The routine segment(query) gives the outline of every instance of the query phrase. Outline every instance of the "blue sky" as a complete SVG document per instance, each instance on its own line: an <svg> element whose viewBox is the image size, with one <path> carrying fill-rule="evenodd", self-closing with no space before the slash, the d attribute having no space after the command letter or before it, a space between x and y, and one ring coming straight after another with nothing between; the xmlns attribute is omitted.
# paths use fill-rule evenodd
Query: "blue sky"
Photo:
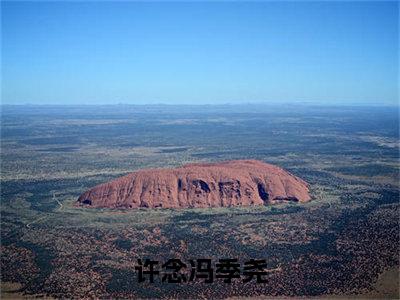
<svg viewBox="0 0 400 300"><path fill-rule="evenodd" d="M106 104L121 103L144 104L151 103L184 104L263 102L270 103L306 102L326 104L375 104L392 105L398 103L398 2L392 2L150 2L2 2L2 104Z"/></svg>

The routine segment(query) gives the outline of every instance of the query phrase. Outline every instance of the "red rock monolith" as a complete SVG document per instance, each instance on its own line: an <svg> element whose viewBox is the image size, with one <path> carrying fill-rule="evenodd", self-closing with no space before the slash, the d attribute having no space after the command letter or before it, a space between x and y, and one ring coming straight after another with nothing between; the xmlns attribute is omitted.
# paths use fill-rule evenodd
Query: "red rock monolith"
<svg viewBox="0 0 400 300"><path fill-rule="evenodd" d="M255 160L237 160L225 162L190 164L175 169L146 169L137 171L103 184L98 185L82 194L77 201L79 205L91 207L124 208L139 208L143 207L150 208L195 208L264 205L285 201L306 202L310 200L309 190L306 182L277 166Z"/></svg>

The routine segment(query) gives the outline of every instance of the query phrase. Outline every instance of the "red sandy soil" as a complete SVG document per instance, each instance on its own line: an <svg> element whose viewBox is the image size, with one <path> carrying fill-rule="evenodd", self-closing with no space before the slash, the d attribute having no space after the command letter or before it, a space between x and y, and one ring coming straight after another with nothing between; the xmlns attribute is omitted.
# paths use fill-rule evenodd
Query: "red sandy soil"
<svg viewBox="0 0 400 300"><path fill-rule="evenodd" d="M79 198L77 204L89 207L130 208L146 207L151 208L194 208L263 205L284 201L306 202L310 200L309 190L306 182L279 167L256 160L236 160L210 164L190 164L174 169L146 169L137 171L103 184L98 185L82 194Z"/></svg>

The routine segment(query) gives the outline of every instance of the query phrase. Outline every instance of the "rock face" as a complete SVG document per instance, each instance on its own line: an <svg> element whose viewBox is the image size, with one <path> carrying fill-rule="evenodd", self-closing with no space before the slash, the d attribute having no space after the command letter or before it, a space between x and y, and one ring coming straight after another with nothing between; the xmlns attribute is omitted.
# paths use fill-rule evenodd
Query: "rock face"
<svg viewBox="0 0 400 300"><path fill-rule="evenodd" d="M307 183L279 167L256 160L238 160L211 164L190 164L174 169L150 169L140 170L106 183L98 185L82 194L78 200L78 205L93 207L124 208L138 208L142 207L151 208L192 208L264 205L284 201L306 202L310 200L309 191Z"/></svg>

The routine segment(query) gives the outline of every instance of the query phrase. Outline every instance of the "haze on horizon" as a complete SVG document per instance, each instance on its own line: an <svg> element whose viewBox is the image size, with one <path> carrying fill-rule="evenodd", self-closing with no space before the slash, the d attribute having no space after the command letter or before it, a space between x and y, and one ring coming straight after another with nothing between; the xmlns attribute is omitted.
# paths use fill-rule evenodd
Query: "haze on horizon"
<svg viewBox="0 0 400 300"><path fill-rule="evenodd" d="M398 2L146 2L14 2L2 1L1 5L2 27L2 104L9 104L153 104L158 103L171 104L278 103L305 102L319 104L354 104L397 105L399 93L398 80Z"/></svg>

